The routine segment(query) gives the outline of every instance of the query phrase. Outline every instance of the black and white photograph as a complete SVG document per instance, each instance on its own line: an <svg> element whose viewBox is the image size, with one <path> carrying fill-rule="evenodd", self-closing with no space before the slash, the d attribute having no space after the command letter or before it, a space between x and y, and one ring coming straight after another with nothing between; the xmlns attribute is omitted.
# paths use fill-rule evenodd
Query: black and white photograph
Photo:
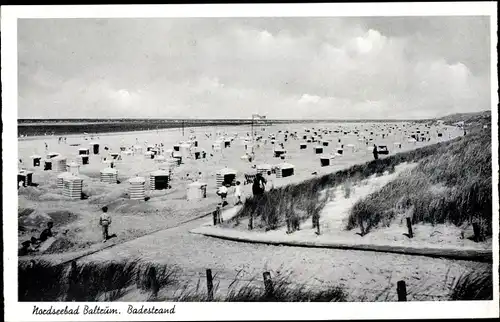
<svg viewBox="0 0 500 322"><path fill-rule="evenodd" d="M2 7L2 67L4 275L7 320L150 320L215 319L229 301L251 306L233 307L220 318L247 319L266 316L258 306L288 302L283 310L266 305L270 319L295 319L291 312L304 319L376 317L391 313L391 306L372 307L369 303L408 305L395 309L401 319L424 316L459 317L469 304L478 306L462 317L498 317L498 99L496 3L472 3L421 4L409 15L411 6L380 4L380 11L337 8L332 4L314 5L282 4L267 12L266 6L224 5L96 6L67 6L41 6L37 9ZM339 301L352 304L347 313L334 314ZM303 302L330 302L321 312Z"/></svg>

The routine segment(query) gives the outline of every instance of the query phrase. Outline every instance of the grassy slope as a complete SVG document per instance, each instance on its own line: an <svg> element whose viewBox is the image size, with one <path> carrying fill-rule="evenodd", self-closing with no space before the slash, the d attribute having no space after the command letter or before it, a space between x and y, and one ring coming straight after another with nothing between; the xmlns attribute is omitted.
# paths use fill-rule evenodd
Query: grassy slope
<svg viewBox="0 0 500 322"><path fill-rule="evenodd" d="M263 230L271 230L285 225L288 217L293 222L300 222L320 213L325 203L320 194L321 190L345 183L364 179L374 174L380 175L386 171L392 172L395 166L403 162L423 162L415 171L415 176L405 181L399 180L394 181L381 193L370 196L367 200L357 204L351 218L348 228L355 228L359 223L358 217L362 219L369 228L374 228L384 217L389 219L394 215L393 206L401 206L401 197L405 194L412 198L407 198L404 207L414 206L415 210L414 222L451 222L455 224L461 224L472 217L482 218L485 232L491 234L491 197L492 193L491 170L491 136L489 130L482 129L482 124L491 124L489 117L480 116L476 125L470 128L467 136L394 155L383 159L375 160L326 175L310 179L301 183L285 186L266 193L260 199L248 198L240 212L224 225L231 227L237 226L252 215L254 219L254 229ZM440 184L444 184L447 195L437 198L424 190L433 187L439 190ZM392 199L388 199L387 192Z"/></svg>
<svg viewBox="0 0 500 322"><path fill-rule="evenodd" d="M286 218L290 217L293 220L304 220L318 214L322 210L325 201L320 198L320 191L326 188L331 188L346 182L362 180L374 174L380 175L387 171L392 172L397 164L419 160L433 154L438 148L447 143L439 143L403 153L396 154L387 158L376 160L361 164L329 174L313 178L297 184L293 184L278 188L266 193L259 199L252 197L246 199L244 206L236 216L226 223L226 225L237 225L239 221L252 215L254 219L254 227L269 230L285 225Z"/></svg>
<svg viewBox="0 0 500 322"><path fill-rule="evenodd" d="M446 124L450 125L460 121L464 121L467 128L468 127L473 127L479 125L487 124L491 124L491 111L481 111L483 112L471 113L459 113L446 116L440 119Z"/></svg>
<svg viewBox="0 0 500 322"><path fill-rule="evenodd" d="M417 167L412 170L409 175L402 176L392 181L382 188L355 204L351 211L347 228L351 229L361 225L366 233L381 223L389 224L397 215L411 214L413 223L423 222L432 224L449 223L459 226L476 220L480 222L484 232L490 236L492 232L492 179L491 136L489 131L478 131L442 146L431 155L422 159Z"/></svg>

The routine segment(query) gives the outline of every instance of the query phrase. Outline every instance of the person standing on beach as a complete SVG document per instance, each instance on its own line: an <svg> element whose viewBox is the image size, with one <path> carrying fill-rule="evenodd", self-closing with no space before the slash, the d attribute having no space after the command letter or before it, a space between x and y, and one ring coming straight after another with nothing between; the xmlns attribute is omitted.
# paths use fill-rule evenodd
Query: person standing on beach
<svg viewBox="0 0 500 322"><path fill-rule="evenodd" d="M273 189L274 189L274 183L272 177L272 173L271 171L267 171L266 188L268 188L269 191Z"/></svg>
<svg viewBox="0 0 500 322"><path fill-rule="evenodd" d="M241 205L242 203L242 196L241 183L240 181L236 181L235 192L235 198L236 200L235 205Z"/></svg>
<svg viewBox="0 0 500 322"><path fill-rule="evenodd" d="M106 242L109 238L109 227L111 223L111 218L109 214L107 212L109 207L105 206L103 207L102 208L102 213L99 220L99 223L102 228L103 243L104 242Z"/></svg>
<svg viewBox="0 0 500 322"><path fill-rule="evenodd" d="M263 178L262 173L257 173L257 174L253 182L252 189L252 190L254 197L259 196L260 196L264 193L265 189L266 180L267 179Z"/></svg>
<svg viewBox="0 0 500 322"><path fill-rule="evenodd" d="M215 211L213 213L213 225L215 226L221 223L221 204L218 204Z"/></svg>
<svg viewBox="0 0 500 322"><path fill-rule="evenodd" d="M228 193L228 189L224 184L218 189L216 194L220 196L221 197L221 201L223 207L225 202L226 202L226 198Z"/></svg>
<svg viewBox="0 0 500 322"><path fill-rule="evenodd" d="M378 160L378 152L377 147L374 143L373 153L374 159L377 160Z"/></svg>

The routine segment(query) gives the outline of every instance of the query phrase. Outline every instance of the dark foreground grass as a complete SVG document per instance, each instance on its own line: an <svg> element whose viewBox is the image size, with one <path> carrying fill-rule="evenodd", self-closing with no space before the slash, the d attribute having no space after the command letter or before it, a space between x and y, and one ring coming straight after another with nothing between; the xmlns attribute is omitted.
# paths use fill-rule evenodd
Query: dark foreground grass
<svg viewBox="0 0 500 322"><path fill-rule="evenodd" d="M183 284L178 281L182 273L175 267L142 262L137 259L125 262L111 262L78 264L75 271L71 265L53 265L42 261L22 262L19 266L19 301L116 301L132 290L138 289L151 295L146 298L150 301L209 301L205 285L201 285L200 280L195 288L188 287L188 283ZM265 301L288 302L300 302L309 301L318 302L345 301L347 296L342 287L336 286L321 289L292 284L289 275L279 276L273 280L273 290L272 295L251 281L240 287L238 276L231 283L227 294L213 297L213 301L242 302L261 302ZM158 292L166 289L175 290L174 295L168 296L158 296Z"/></svg>
<svg viewBox="0 0 500 322"><path fill-rule="evenodd" d="M76 265L76 269L70 265L56 265L43 261L20 262L18 269L19 301L95 301L99 300L111 301L120 298L129 287L134 286L142 290L151 290L169 285L174 281L178 270L174 267L149 263L143 263L138 260L133 260L126 262L88 263ZM157 285L151 282L150 276L152 271L155 271Z"/></svg>
<svg viewBox="0 0 500 322"><path fill-rule="evenodd" d="M273 279L273 283L272 292L266 291L262 281L260 282L254 279L241 282L237 277L231 282L227 293L217 292L218 284L215 287L214 293L220 293L214 295L213 301L220 302L343 302L347 301L348 295L345 289L340 286L330 286L319 288L317 287L313 288L304 284L292 284L289 276L279 276ZM205 286L200 279L194 288L189 288L187 284L180 287L180 291L169 297L160 297L155 300L160 301L193 302L204 302L209 301Z"/></svg>
<svg viewBox="0 0 500 322"><path fill-rule="evenodd" d="M131 260L126 262L111 262L80 264L73 274L71 265L51 265L46 262L21 263L19 267L19 301L85 301L90 302L99 301L119 301L131 291L133 295L138 290L143 294L138 300L150 301L199 302L209 301L204 275L200 276L195 287L191 287L192 282L181 282L182 272L175 267L142 262L138 260ZM392 294L396 292L395 285L389 285L383 290L373 290L378 296L368 300L365 295L366 290L360 293L355 290L350 294L344 286L332 285L322 286L293 283L292 273L278 274L273 277L272 291L266 288L262 280L240 280L237 274L225 294L218 290L218 278L214 275L214 296L212 301L227 302L335 302L356 301L391 301ZM448 294L440 300L491 300L493 292L492 268L488 266L472 270L456 278ZM433 291L428 289L420 290L408 289L414 299L423 298Z"/></svg>
<svg viewBox="0 0 500 322"><path fill-rule="evenodd" d="M462 188L452 192L456 197L437 202L435 197L427 197L418 202L416 198L411 199L417 207L415 222L422 221L426 216L422 214L430 208L440 211L432 211L435 218L449 218L454 224L463 222L462 218L474 211L482 211L482 217L489 220L491 231L491 138L488 131L474 131L466 136L390 156L384 159L374 160L329 174L313 178L297 184L292 184L266 192L263 196L247 198L245 204L235 217L224 224L228 226L236 226L242 220L253 216L254 228L265 230L272 230L286 224L288 217L294 222L304 221L312 216L318 216L327 201L325 196L321 196L320 191L348 182L354 182L365 179L373 175L381 175L385 172L393 173L396 165L405 162L422 162L419 169L421 175L411 181L407 189L421 190L420 182L430 176L431 182L442 182ZM358 226L360 217L370 229L384 219L393 215L384 208L386 188L377 198L377 207L359 202L351 215L348 228L351 229ZM396 181L391 186L391 192L394 198L403 196L401 184ZM458 208L457 220L453 212Z"/></svg>
<svg viewBox="0 0 500 322"><path fill-rule="evenodd" d="M382 188L356 203L351 210L348 222L347 229L360 227L363 235L380 225L389 225L393 219L400 215L411 216L413 223L419 223L442 224L446 223L462 226L470 225L473 221L479 223L484 236L492 236L492 173L491 136L489 131L481 131L466 136L437 147L434 153L421 159L418 165L407 174L401 176L390 182Z"/></svg>
<svg viewBox="0 0 500 322"><path fill-rule="evenodd" d="M264 289L251 284L247 284L239 288L234 287L224 296L215 297L213 301L224 302L345 302L347 299L347 293L342 287L336 286L321 290L308 288L302 285L295 286L281 281L274 284L273 295L268 295ZM181 294L172 300L186 302L201 302L208 301L207 296L199 291L194 291Z"/></svg>
<svg viewBox="0 0 500 322"><path fill-rule="evenodd" d="M493 280L492 271L491 267L489 269L485 268L475 270L462 274L455 282L452 288L452 292L450 296L450 300L493 300Z"/></svg>
<svg viewBox="0 0 500 322"><path fill-rule="evenodd" d="M290 282L291 278L285 275L274 280L272 295L266 293L265 289L261 288L260 289L248 284L240 288L232 289L227 295L224 300L228 302L343 302L347 300L347 292L340 286L332 286L321 289L311 287L303 284L295 285Z"/></svg>

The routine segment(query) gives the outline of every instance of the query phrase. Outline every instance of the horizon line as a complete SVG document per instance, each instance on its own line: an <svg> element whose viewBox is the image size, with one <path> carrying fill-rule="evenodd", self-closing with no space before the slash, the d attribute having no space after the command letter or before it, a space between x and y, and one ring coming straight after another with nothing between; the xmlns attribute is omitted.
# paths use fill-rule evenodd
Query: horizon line
<svg viewBox="0 0 500 322"><path fill-rule="evenodd" d="M148 120L171 121L252 121L252 118L192 118L180 117L176 118L134 117L110 117L106 118L98 117L82 117L78 118L18 118L18 121L45 121L84 120ZM413 118L341 118L337 119L331 118L327 119L309 118L270 118L254 120L255 122L284 121L326 121L324 122L333 121L414 121L437 120L441 118L445 118L452 115L471 114L479 114L488 112L491 113L491 110L483 110L485 111L473 112L464 112L449 114L437 117Z"/></svg>

